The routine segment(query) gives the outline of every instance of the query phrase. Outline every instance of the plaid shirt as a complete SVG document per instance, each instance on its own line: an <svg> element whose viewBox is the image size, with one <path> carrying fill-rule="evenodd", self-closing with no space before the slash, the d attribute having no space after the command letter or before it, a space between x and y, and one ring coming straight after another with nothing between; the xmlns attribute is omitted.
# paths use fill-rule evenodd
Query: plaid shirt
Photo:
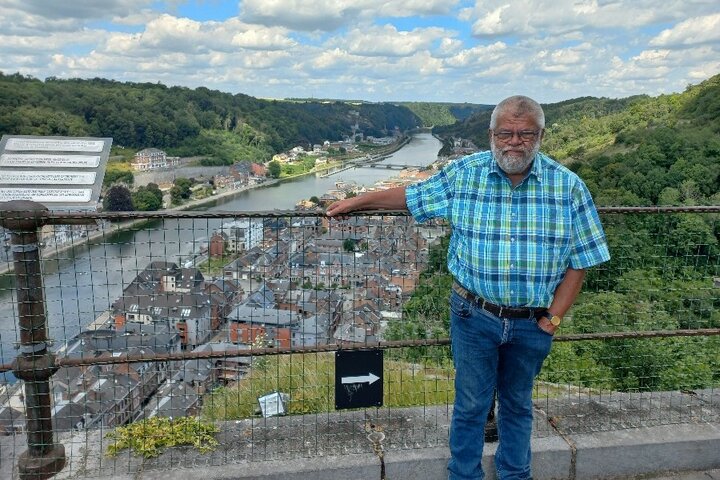
<svg viewBox="0 0 720 480"><path fill-rule="evenodd" d="M610 257L601 223L587 187L577 175L543 154L538 154L527 177L513 189L508 177L500 169L488 150L467 156L451 163L432 178L406 187L406 200L409 211L418 222L440 217L448 220L453 228L448 253L448 268L455 279L469 290L491 302L506 306L548 307L568 267L582 269L607 261Z"/></svg>

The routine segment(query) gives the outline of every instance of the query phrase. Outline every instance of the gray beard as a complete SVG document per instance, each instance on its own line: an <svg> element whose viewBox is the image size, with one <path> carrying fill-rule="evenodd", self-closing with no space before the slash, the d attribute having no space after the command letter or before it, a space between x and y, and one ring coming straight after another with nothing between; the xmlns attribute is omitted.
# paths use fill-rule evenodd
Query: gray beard
<svg viewBox="0 0 720 480"><path fill-rule="evenodd" d="M505 154L504 154L500 148L496 147L495 142L491 142L491 151L495 160L500 168L502 170L507 174L518 174L524 172L531 164L539 150L540 142L536 141L531 150L527 152L524 156L519 158Z"/></svg>

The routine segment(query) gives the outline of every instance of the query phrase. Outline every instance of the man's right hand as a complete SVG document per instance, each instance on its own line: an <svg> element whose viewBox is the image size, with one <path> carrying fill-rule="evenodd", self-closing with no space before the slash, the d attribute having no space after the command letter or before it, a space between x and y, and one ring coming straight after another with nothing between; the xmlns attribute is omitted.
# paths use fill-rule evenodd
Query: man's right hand
<svg viewBox="0 0 720 480"><path fill-rule="evenodd" d="M365 193L357 196L338 201L330 205L326 211L326 215L330 217L338 216L341 218L346 218L346 214L354 211L377 210L407 210L405 195L405 187L401 186L383 190Z"/></svg>
<svg viewBox="0 0 720 480"><path fill-rule="evenodd" d="M340 219L347 218L346 214L355 210L352 206L354 200L351 198L337 201L328 206L326 210L326 214L328 217L332 217L339 216Z"/></svg>

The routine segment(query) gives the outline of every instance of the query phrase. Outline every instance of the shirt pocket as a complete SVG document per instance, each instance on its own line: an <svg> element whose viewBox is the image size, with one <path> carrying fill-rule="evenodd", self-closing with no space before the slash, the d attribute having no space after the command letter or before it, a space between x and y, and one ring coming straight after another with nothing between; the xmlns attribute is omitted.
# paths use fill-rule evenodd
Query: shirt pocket
<svg viewBox="0 0 720 480"><path fill-rule="evenodd" d="M553 274L565 269L570 255L572 231L570 206L559 200L552 199L540 207L541 211L540 220L537 225L541 227L537 234L537 238L550 271L548 273Z"/></svg>

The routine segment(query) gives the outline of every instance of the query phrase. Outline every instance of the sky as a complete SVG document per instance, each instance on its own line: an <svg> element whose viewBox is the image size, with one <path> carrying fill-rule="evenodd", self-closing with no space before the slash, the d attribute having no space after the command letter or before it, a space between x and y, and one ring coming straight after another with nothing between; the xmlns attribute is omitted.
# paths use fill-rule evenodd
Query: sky
<svg viewBox="0 0 720 480"><path fill-rule="evenodd" d="M108 78L120 81L147 82L206 88L264 98L326 98L373 101L418 101L493 104L512 94L525 94L545 104L585 96L620 98L638 94L656 95L679 92L720 72L720 3L716 0L507 0L501 1L455 0L0 0L0 71L9 74L17 72L37 78Z"/></svg>

